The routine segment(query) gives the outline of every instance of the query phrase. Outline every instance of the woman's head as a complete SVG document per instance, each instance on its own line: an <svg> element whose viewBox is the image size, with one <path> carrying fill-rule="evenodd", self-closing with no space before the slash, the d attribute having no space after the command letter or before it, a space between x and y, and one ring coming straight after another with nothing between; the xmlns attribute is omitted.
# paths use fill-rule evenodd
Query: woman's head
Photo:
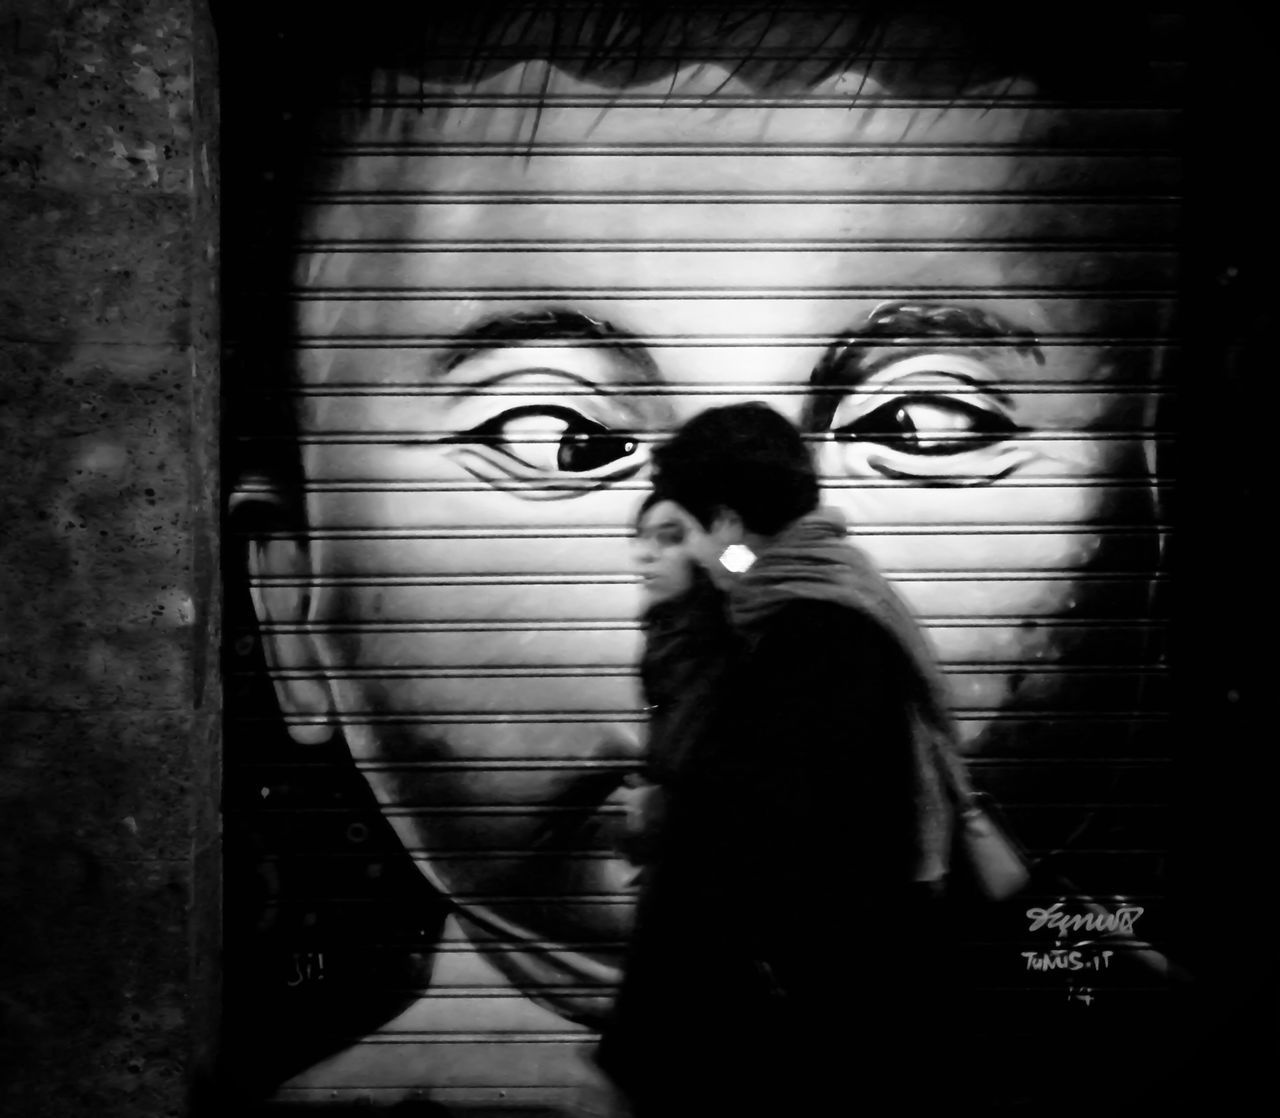
<svg viewBox="0 0 1280 1118"><path fill-rule="evenodd" d="M690 514L676 503L653 491L643 501L637 514L635 530L635 560L642 577L642 589L647 606L669 601L691 590L694 585L697 571L693 557L688 548L690 533L698 526Z"/></svg>

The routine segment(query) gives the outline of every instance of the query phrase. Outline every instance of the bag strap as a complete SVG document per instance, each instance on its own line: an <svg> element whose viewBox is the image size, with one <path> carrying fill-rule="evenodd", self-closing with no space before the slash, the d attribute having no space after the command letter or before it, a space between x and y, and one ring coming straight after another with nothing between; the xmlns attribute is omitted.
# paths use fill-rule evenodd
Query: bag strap
<svg viewBox="0 0 1280 1118"><path fill-rule="evenodd" d="M962 814L978 806L979 796L970 782L965 764L955 747L952 733L945 727L938 725L937 721L921 712L919 716L925 723L933 762L942 779L943 786L952 803Z"/></svg>
<svg viewBox="0 0 1280 1118"><path fill-rule="evenodd" d="M1034 866L1039 859L1030 859L1000 819L998 809L987 795L974 789L969 779L964 759L954 747L953 736L931 719L927 725L931 746L944 787L959 813L986 811L993 815L1028 867ZM1189 973L1153 945L1131 933L1117 930L1098 938L1110 942L1125 945L1134 960L1146 968L1176 983L1190 982ZM1112 911L1059 873L1054 873L1053 878L1063 893L1063 900L1070 898L1095 916L1112 916Z"/></svg>

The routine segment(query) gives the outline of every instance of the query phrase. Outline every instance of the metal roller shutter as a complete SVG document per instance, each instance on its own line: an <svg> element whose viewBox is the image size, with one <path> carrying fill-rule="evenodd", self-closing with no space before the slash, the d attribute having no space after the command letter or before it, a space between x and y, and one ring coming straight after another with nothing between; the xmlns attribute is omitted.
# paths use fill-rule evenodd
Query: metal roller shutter
<svg viewBox="0 0 1280 1118"><path fill-rule="evenodd" d="M458 28L376 5L350 45L281 17L224 46L227 142L228 585L226 811L229 1062L255 1096L318 1104L354 1099L550 1105L562 1100L609 991L633 896L608 838L621 780L634 766L643 726L634 676L639 603L628 547L650 446L701 407L762 399L804 426L824 475L825 499L847 511L856 537L920 613L949 675L977 782L999 798L1024 843L1093 896L1142 908L1139 932L1160 933L1168 774L1164 548L1173 483L1164 457L1181 183L1176 19L1149 14L1118 68L1139 81L1056 77L982 54L961 20L854 21L829 7L675 6L648 22L581 4L525 4ZM1017 916L1015 933L970 948L992 1016L1099 1001L1114 1014L1151 1014L1164 986L1133 971L1064 973L1041 961L1067 942ZM337 59L351 66L358 86L316 77Z"/></svg>

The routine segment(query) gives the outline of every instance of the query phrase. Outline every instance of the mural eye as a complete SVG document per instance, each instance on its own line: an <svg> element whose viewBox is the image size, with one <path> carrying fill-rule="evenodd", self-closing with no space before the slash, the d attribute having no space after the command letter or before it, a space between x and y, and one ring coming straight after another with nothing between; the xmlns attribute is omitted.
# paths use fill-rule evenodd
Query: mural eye
<svg viewBox="0 0 1280 1118"><path fill-rule="evenodd" d="M638 442L629 434L616 432L568 408L529 406L503 412L468 432L467 441L489 446L501 451L526 467L544 473L584 473L610 465L636 453Z"/></svg>
<svg viewBox="0 0 1280 1118"><path fill-rule="evenodd" d="M837 440L858 440L876 443L902 453L933 456L957 454L982 448L1004 440L1015 434L1019 429L1007 416L943 395L921 394L908 399L898 398L866 414L857 420L832 432Z"/></svg>

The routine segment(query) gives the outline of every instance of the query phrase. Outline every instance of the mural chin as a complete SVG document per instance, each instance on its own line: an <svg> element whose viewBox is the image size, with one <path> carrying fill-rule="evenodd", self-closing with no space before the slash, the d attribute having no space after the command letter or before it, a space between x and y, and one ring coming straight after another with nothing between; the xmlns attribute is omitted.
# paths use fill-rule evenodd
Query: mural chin
<svg viewBox="0 0 1280 1118"><path fill-rule="evenodd" d="M470 941L516 987L549 1009L573 1022L594 1026L601 1023L620 975L622 949L633 919L635 867L621 857L606 854L586 858L571 856L552 863L535 857L510 864L510 881L518 891L512 899L494 902L460 900L456 902L461 927ZM466 879L453 878L454 897L465 897ZM612 827L612 819L601 817L601 827Z"/></svg>
<svg viewBox="0 0 1280 1118"><path fill-rule="evenodd" d="M504 928L516 941L545 943L549 951L569 942L601 959L613 958L630 927L632 884L636 868L611 850L618 812L610 803L593 808L570 813L580 819L558 831L554 845L545 841L546 829L537 829L526 852L479 858L425 859L422 864L431 879L462 908L487 925Z"/></svg>
<svg viewBox="0 0 1280 1118"><path fill-rule="evenodd" d="M629 729L619 726L580 724L559 739L551 729L514 725L450 739L448 727L423 727L420 735L388 732L378 735L368 723L348 722L345 730L352 752L402 844L431 884L492 939L499 937L565 957L564 967L587 985L612 982L621 946L631 926L634 868L614 852L621 811L619 793L627 776L636 770L638 747ZM547 760L527 762L512 759L512 752Z"/></svg>

